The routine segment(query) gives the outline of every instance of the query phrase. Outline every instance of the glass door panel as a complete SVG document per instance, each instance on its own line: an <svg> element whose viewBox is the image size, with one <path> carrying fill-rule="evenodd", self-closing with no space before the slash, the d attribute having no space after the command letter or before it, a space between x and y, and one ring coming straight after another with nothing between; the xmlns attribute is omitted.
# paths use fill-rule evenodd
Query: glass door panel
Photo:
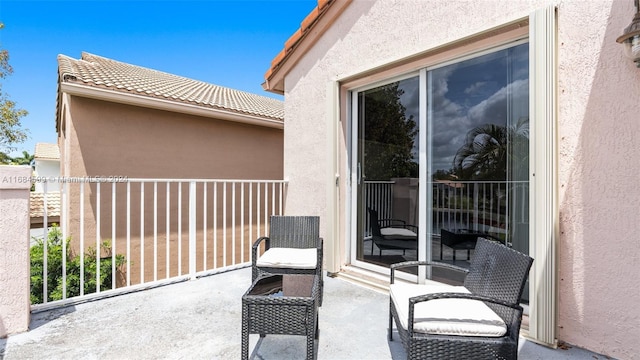
<svg viewBox="0 0 640 360"><path fill-rule="evenodd" d="M469 238L468 234L480 234L528 253L529 165L529 82L528 43L519 45L430 70L427 81L429 136L431 147L427 151L429 155L429 183L432 188L433 231L432 259L466 266L473 248L472 244L464 244Z"/></svg>
<svg viewBox="0 0 640 360"><path fill-rule="evenodd" d="M387 267L392 263L417 258L417 225L419 221L418 204L418 138L419 84L418 77L413 77L359 92L357 96L357 135L355 149L357 153L357 163L354 170L357 174L357 188L354 188L356 196L357 230L355 242L356 260Z"/></svg>

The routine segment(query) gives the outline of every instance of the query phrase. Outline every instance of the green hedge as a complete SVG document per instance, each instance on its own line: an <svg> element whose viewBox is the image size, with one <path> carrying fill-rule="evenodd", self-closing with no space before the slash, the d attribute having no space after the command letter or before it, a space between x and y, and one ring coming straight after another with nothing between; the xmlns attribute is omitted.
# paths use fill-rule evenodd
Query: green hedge
<svg viewBox="0 0 640 360"><path fill-rule="evenodd" d="M54 225L48 234L47 245L47 286L48 292L47 301L51 301L63 299L63 247L62 234L58 226ZM44 272L44 241L37 239L35 244L30 248L31 276L31 304L39 304L44 302L43 290ZM72 254L69 244L71 239L69 236L66 240L66 298L80 295L80 255ZM100 274L99 278L100 290L110 290L112 286L112 258L111 243L108 239L101 243ZM96 276L97 264L95 247L89 247L84 256L84 294L96 293ZM126 262L124 255L119 254L115 255L116 276L122 276L123 266Z"/></svg>

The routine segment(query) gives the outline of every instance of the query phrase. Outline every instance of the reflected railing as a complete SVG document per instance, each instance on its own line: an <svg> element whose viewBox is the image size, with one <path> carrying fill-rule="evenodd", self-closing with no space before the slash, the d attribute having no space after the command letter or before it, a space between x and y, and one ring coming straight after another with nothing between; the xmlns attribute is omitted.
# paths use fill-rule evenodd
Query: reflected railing
<svg viewBox="0 0 640 360"><path fill-rule="evenodd" d="M509 243L508 236L511 224L528 223L528 203L529 181L468 181L436 180L432 183L433 191L433 219L432 234L438 235L441 229L467 229L480 232L484 232ZM365 181L364 186L365 203L367 207L377 210L380 218L389 218L398 217L397 211L399 200L397 196L396 181ZM403 203L416 209L407 209L406 213L417 210L418 200L408 201L402 199ZM365 236L370 236L370 225L366 218L365 227Z"/></svg>

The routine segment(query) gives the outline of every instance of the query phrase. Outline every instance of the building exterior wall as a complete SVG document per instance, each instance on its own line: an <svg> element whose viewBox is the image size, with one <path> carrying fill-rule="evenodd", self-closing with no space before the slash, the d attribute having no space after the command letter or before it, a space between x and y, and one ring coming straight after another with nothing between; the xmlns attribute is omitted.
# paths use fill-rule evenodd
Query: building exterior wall
<svg viewBox="0 0 640 360"><path fill-rule="evenodd" d="M134 178L237 179L282 179L282 130L248 125L125 105L78 97L70 97L69 124L73 129L70 138L70 172L67 176L80 176L119 175Z"/></svg>
<svg viewBox="0 0 640 360"><path fill-rule="evenodd" d="M80 183L68 184L68 214L63 214L71 241L72 253L78 254L82 227L84 252L90 247L96 247L98 210L97 187L100 184L100 239L115 242L117 253L123 254L127 245L127 236L133 238L129 261L132 266L131 275L133 285L139 282L141 261L141 237L144 238L145 262L152 265L154 250L154 184L146 183L144 190L144 230L141 230L141 184L135 181L130 185L131 215L127 220L127 179L182 179L281 180L283 172L283 130L239 123L72 96L67 96L63 104L67 110L62 119L63 131L59 133L61 156L61 175L63 179L122 179L122 183L116 184L116 233L112 229L112 183L89 182L84 184L84 217L81 221L81 196ZM188 271L188 239L189 183L181 185L182 204L178 206L178 184L171 185L169 216L171 241L170 250L176 252L178 237L182 243L182 275ZM157 225L163 247L166 224L166 183L159 183L157 195L158 210ZM203 199L201 194L198 198L197 239L203 239L202 220ZM165 247L158 250L158 274L161 279L165 274ZM178 274L177 257L171 255L171 277ZM145 282L154 280L153 267L145 267ZM218 220L219 238L222 238L223 222ZM213 214L210 206L213 189L209 187L209 214ZM254 241L247 229L236 229ZM219 198L217 212L222 217L222 205ZM249 245L245 245L244 259L248 259ZM179 237L178 211L182 214ZM199 256L198 271L204 270ZM218 257L223 257L221 240ZM228 256L232 255L232 248L227 246ZM235 263L239 263L240 254L238 250ZM253 213L253 222L257 221L257 215ZM227 220L229 226L232 219L230 215ZM232 212L229 199L228 211ZM222 198L222 187L218 191ZM200 186L197 191L202 194Z"/></svg>
<svg viewBox="0 0 640 360"><path fill-rule="evenodd" d="M616 0L612 1L558 1L558 139L559 237L557 241L557 332L559 340L618 358L637 358L640 350L637 340L640 327L640 310L636 303L640 279L637 275L640 258L637 213L640 203L637 179L640 174L640 137L637 100L640 96L640 71L623 54L623 48L614 41L633 18L633 1ZM325 215L327 211L327 174L331 160L326 150L331 134L327 130L327 83L372 69L528 16L531 12L549 5L547 1L379 1L375 2L354 0L330 28L287 74L285 80L285 112L286 116L284 177L289 180L287 212ZM345 253L348 165L346 130L348 124L342 124L339 156L340 182L341 252Z"/></svg>
<svg viewBox="0 0 640 360"><path fill-rule="evenodd" d="M35 184L35 192L44 192L44 182L43 178L47 179L56 178L60 176L60 160L49 160L35 159L35 176L40 179ZM55 191L59 191L59 183L47 181L47 192Z"/></svg>

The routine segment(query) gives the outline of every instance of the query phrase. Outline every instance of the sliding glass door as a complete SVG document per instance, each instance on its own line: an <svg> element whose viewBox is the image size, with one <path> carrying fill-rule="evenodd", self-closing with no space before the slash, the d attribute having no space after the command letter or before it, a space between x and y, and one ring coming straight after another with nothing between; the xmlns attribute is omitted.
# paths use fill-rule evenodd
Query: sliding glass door
<svg viewBox="0 0 640 360"><path fill-rule="evenodd" d="M415 258L417 251L417 234L411 226L401 228L407 232L396 235L387 233L389 225L412 225L419 222L418 205L418 132L419 78L415 76L377 86L358 92L355 98L357 105L357 125L354 170L356 174L355 200L357 231L354 247L356 260L388 267L390 263L409 257Z"/></svg>
<svg viewBox="0 0 640 360"><path fill-rule="evenodd" d="M352 259L381 266L402 260L431 259L466 266L474 248L473 236L482 236L528 253L529 199L529 59L528 42L513 45L425 69L419 75L353 92L353 106L352 169L356 183L352 188L355 226ZM459 280L446 273L432 273L433 278L449 282ZM423 236L417 236L419 227L424 227ZM395 222L383 221L389 218L400 220ZM418 248L424 249L425 254L419 254Z"/></svg>

